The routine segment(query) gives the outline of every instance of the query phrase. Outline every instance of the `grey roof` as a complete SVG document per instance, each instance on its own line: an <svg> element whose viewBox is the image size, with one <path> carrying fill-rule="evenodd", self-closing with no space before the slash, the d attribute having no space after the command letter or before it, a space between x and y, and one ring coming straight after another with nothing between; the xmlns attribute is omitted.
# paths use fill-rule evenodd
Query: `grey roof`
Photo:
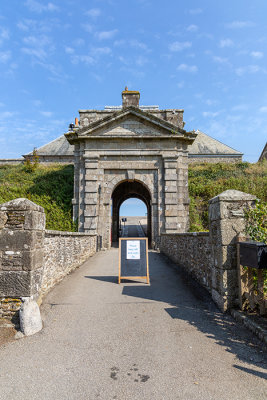
<svg viewBox="0 0 267 400"><path fill-rule="evenodd" d="M74 146L69 144L67 140L64 135L63 135L45 145L44 145L37 149L37 152L39 156L49 156L47 155L56 156L72 156L74 152ZM30 155L33 153L31 152L26 155Z"/></svg>
<svg viewBox="0 0 267 400"><path fill-rule="evenodd" d="M267 161L267 141L263 149L258 161L263 161L265 158Z"/></svg>
<svg viewBox="0 0 267 400"><path fill-rule="evenodd" d="M204 133L198 130L195 132L198 134L195 140L192 145L189 145L189 154L192 155L235 155L240 156L243 154L238 151L226 145Z"/></svg>
<svg viewBox="0 0 267 400"><path fill-rule="evenodd" d="M196 155L213 155L217 156L224 155L232 155L241 156L241 153L224 144L204 133L198 130L196 133L198 134L195 140L192 145L189 145L189 155L193 156ZM49 143L37 149L38 155L43 156L72 156L74 151L74 145L70 145L65 136L63 135ZM30 151L29 155L33 153Z"/></svg>

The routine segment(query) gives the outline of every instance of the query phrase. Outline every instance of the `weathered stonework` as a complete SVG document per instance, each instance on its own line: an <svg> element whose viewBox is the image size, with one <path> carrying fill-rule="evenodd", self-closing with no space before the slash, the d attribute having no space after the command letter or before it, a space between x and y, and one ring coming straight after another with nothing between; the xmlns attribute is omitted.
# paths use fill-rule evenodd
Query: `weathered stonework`
<svg viewBox="0 0 267 400"><path fill-rule="evenodd" d="M75 160L74 165L75 171L73 209L74 219L78 221L79 231L100 235L102 248L110 248L111 240L115 241L118 237L118 222L119 208L122 202L130 197L137 197L144 201L148 210L148 230L149 240L152 246L159 246L160 236L163 232L173 233L187 231L189 223L188 167L188 147L194 140L197 135L193 132L186 132L181 121L182 109L176 112L163 114L159 117L150 112L145 112L139 108L139 92L127 91L122 92L123 102L122 109L94 119L99 113L85 110L80 113L80 127L75 127L65 135L69 142L75 146ZM124 183L127 182L127 191Z"/></svg>
<svg viewBox="0 0 267 400"><path fill-rule="evenodd" d="M160 249L175 262L184 268L211 292L214 301L223 312L235 306L238 299L238 281L236 251L236 241L239 234L244 234L245 230L244 209L251 206L255 201L255 196L234 190L228 190L210 200L209 209L209 222L210 228L209 232L188 233L180 234L165 234L161 235L161 240Z"/></svg>
<svg viewBox="0 0 267 400"><path fill-rule="evenodd" d="M32 299L40 301L42 296L66 275L82 263L97 251L97 236L93 235L80 233L45 231L45 216L43 208L26 199L16 199L4 204L0 205L0 318L9 318L18 324L18 312L22 303L22 299Z"/></svg>
<svg viewBox="0 0 267 400"><path fill-rule="evenodd" d="M64 278L68 274L84 262L97 251L97 237L94 235L83 233L52 231L46 231L45 234L43 251L44 253L44 267L41 290L41 295L47 293L53 286Z"/></svg>
<svg viewBox="0 0 267 400"><path fill-rule="evenodd" d="M212 297L219 307L224 311L234 306L238 295L238 281L236 255L236 239L239 234L244 234L245 230L244 209L254 204L256 197L236 190L228 190L210 200L209 205L209 216L210 234L212 258Z"/></svg>
<svg viewBox="0 0 267 400"><path fill-rule="evenodd" d="M209 232L195 232L193 233L164 234L161 237L160 250L170 258L174 262L183 268L189 273L202 285L210 291L211 291L211 277L212 273L211 250Z"/></svg>

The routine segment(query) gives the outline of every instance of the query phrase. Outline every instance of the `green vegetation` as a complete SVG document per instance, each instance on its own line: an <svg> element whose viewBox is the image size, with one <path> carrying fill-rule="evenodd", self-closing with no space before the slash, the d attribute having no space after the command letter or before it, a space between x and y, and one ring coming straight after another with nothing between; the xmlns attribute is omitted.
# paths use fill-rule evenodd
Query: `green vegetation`
<svg viewBox="0 0 267 400"><path fill-rule="evenodd" d="M257 201L254 208L250 208L245 212L246 226L246 232L251 238L251 239L256 241L261 242L267 243L267 202Z"/></svg>
<svg viewBox="0 0 267 400"><path fill-rule="evenodd" d="M72 209L71 202L73 195L73 165L60 165L56 164L43 166L39 164L37 159L33 159L24 165L10 166L0 165L0 204L16 198L27 198L45 209L46 217L46 229L66 231L75 231L75 225L72 221Z"/></svg>
<svg viewBox="0 0 267 400"><path fill-rule="evenodd" d="M75 225L72 221L72 211L71 200L73 196L73 166L56 164L50 165L45 165L39 164L37 156L24 165L10 166L0 166L0 204L19 197L25 197L45 208L47 224L46 225L47 229L75 231ZM267 162L252 164L247 163L229 164L206 164L190 165L189 171L190 219L190 231L201 231L208 230L208 200L222 192L228 189L234 189L253 194L263 201L267 202Z"/></svg>
<svg viewBox="0 0 267 400"><path fill-rule="evenodd" d="M190 231L202 231L208 230L208 201L215 196L226 190L231 189L238 190L255 195L260 199L265 202L267 201L267 162L252 164L247 163L227 164L220 163L216 164L201 164L189 166L189 181L190 209Z"/></svg>

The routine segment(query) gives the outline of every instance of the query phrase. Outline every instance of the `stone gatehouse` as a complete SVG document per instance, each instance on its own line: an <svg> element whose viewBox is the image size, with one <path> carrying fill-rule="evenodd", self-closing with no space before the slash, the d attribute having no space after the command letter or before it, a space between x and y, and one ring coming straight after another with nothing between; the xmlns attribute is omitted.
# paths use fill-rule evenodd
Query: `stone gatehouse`
<svg viewBox="0 0 267 400"><path fill-rule="evenodd" d="M184 131L183 110L172 110L144 109L139 107L140 94L136 91L130 91L126 88L122 93L122 107L112 112L90 110L80 111L80 124L71 126L70 131L65 135L69 143L74 146L74 188L73 211L74 218L78 223L79 231L99 235L102 247L109 248L112 241L116 241L118 237L119 219L119 208L124 200L134 197L143 200L147 207L149 240L152 246L158 246L161 233L175 233L187 231L189 222L188 169L188 146L192 144L197 135L194 131L190 132Z"/></svg>

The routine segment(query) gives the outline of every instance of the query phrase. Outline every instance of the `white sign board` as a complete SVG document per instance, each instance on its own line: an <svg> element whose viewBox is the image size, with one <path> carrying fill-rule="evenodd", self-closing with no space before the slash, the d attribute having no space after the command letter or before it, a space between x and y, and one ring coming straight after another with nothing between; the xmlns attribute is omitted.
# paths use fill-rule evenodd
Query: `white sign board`
<svg viewBox="0 0 267 400"><path fill-rule="evenodd" d="M140 242L139 240L129 241L127 239L127 254L126 258L129 259L137 260L140 259Z"/></svg>

